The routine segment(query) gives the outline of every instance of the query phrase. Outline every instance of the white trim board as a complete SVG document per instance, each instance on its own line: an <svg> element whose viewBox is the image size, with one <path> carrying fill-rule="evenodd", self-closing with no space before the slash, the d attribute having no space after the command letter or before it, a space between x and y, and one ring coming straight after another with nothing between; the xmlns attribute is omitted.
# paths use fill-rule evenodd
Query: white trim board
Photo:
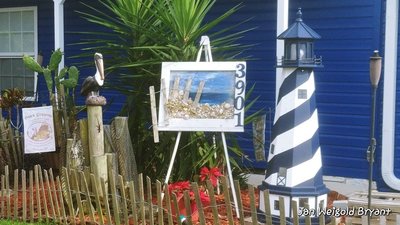
<svg viewBox="0 0 400 225"><path fill-rule="evenodd" d="M400 190L400 179L394 175L394 159L395 137L395 129L396 123L395 119L396 109L396 95L397 61L398 23L398 9L399 5L398 0L387 0L386 5L385 34L385 47L384 62L383 107L382 122L383 120L382 129L382 154L381 171L383 179L388 186L396 190Z"/></svg>

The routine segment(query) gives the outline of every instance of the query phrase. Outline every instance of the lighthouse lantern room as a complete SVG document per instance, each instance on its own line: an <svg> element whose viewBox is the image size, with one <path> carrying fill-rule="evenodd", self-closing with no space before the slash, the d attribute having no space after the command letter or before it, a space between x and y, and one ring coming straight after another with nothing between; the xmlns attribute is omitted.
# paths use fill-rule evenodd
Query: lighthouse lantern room
<svg viewBox="0 0 400 225"><path fill-rule="evenodd" d="M277 37L277 39L284 40L285 44L285 53L283 57L277 61L277 67L322 67L322 57L317 58L314 54L314 40L322 38L322 37L311 28L303 22L301 9L299 8L296 21L290 27Z"/></svg>

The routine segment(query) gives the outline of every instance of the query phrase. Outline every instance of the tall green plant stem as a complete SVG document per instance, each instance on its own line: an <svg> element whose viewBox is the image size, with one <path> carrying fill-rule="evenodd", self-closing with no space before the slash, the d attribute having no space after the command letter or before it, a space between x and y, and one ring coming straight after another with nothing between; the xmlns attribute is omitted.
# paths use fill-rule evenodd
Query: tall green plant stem
<svg viewBox="0 0 400 225"><path fill-rule="evenodd" d="M57 107L62 111L64 123L63 129L67 138L71 138L70 128L68 115L67 112L67 107L65 99L65 93L64 86L60 84L59 79L60 78L56 79L56 86L58 97L58 102L60 106L61 107ZM56 69L55 72L55 77L58 77L59 75L58 69Z"/></svg>

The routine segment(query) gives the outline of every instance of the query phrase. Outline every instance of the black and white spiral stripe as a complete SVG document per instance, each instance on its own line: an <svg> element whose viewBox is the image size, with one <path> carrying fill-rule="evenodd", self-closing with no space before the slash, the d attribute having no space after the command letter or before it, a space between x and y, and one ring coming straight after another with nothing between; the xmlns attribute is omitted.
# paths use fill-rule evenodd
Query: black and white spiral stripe
<svg viewBox="0 0 400 225"><path fill-rule="evenodd" d="M274 122L272 130L271 145L268 161L266 177L265 182L270 185L277 185L277 179L279 168L282 167L287 168L286 187L296 187L304 185L308 186L307 183L315 183L314 178L321 170L322 165L321 158L321 150L319 145L318 128L318 114L316 106L315 93L314 73L312 69L299 68L295 69L283 69L284 79L279 89ZM299 90L306 91L306 97L299 99Z"/></svg>

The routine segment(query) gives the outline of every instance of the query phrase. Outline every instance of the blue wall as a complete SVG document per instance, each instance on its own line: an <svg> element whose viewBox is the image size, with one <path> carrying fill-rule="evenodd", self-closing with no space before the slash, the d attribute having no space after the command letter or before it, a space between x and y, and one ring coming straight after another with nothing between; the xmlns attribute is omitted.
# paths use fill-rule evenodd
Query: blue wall
<svg viewBox="0 0 400 225"><path fill-rule="evenodd" d="M316 41L315 53L322 56L324 67L315 71L316 76L317 102L319 111L320 129L320 141L323 157L323 171L325 175L341 176L359 178L367 178L368 170L368 164L366 158L366 150L369 144L370 98L369 67L369 57L375 49L383 50L380 38L382 21L381 16L381 1L369 1L357 0L353 1L341 0L334 1L324 0L317 1L309 0L290 0L290 24L294 21L298 6L302 8L304 21L322 36L321 40ZM255 109L268 108L274 107L275 85L275 48L276 26L276 1L260 1L244 1L244 7L240 12L239 19L255 16L248 26L258 28L243 40L244 44L259 43L250 53L257 59L248 62L248 84L256 82L255 96L260 96L260 100L255 104ZM254 154L251 139L251 131L247 129L241 142L246 154L254 161ZM221 10L226 7L236 4L236 1L217 1L217 8ZM381 139L380 121L378 118L376 132L378 141ZM266 150L268 150L270 130L266 131ZM265 168L265 163L252 163L256 168ZM376 177L379 178L380 174L376 171ZM271 127L270 121L266 128ZM382 89L378 94L382 95Z"/></svg>
<svg viewBox="0 0 400 225"><path fill-rule="evenodd" d="M255 45L243 56L251 56L251 60L247 60L247 84L248 90L251 86L255 85L254 91L250 97L250 100L259 97L256 103L247 113L247 115L264 108L264 112L274 108L275 96L275 71L276 51L275 47L276 33L276 1L247 0L243 2L242 7L237 13L222 24L221 27L233 25L239 23L244 20L251 18L252 19L243 26L239 27L238 30L244 30L250 28L255 28L241 38L240 44L248 44ZM266 169L266 162L256 162L254 154L251 125L247 125L244 133L237 133L242 148L247 156L252 162L245 160L242 161L245 165L261 169ZM214 17L223 13L241 2L242 1L223 0L217 1L209 17ZM266 151L269 149L270 129L266 129ZM271 126L270 121L272 117L268 117L269 121L267 127Z"/></svg>
<svg viewBox="0 0 400 225"><path fill-rule="evenodd" d="M53 20L53 4L52 0L40 0L42 1L34 0L22 0L18 1L4 1L0 2L0 7L4 8L13 7L21 7L36 6L38 14L38 50L42 52L45 55L44 60L44 64L47 65L48 61L48 56L50 55L54 45L54 41L53 39L54 35ZM36 104L38 105L47 104L49 97L48 98L47 88L44 81L43 76L39 75L38 78L37 91L39 100ZM13 112L13 116L17 115ZM45 11L47 13L41 13Z"/></svg>
<svg viewBox="0 0 400 225"><path fill-rule="evenodd" d="M377 0L371 1L356 0L352 1L340 0L336 1L322 0L318 1L308 0L290 0L290 19L289 24L293 22L298 7L302 7L304 21L322 36L321 40L316 41L315 53L323 57L324 68L315 70L316 76L317 102L319 110L320 130L320 141L323 157L323 169L324 175L364 178L368 178L368 163L366 159L366 150L369 144L370 102L369 60L373 50L378 49L383 54L382 42L381 37L383 28L382 11L382 2ZM259 27L242 43L261 43L250 52L258 59L248 63L248 82L257 82L255 95L261 95L260 101L256 105L256 109L274 107L275 79L275 73L274 64L275 60L276 8L276 1L246 1L243 14L256 16L248 25ZM375 165L375 179L380 179L380 147L379 142L381 138L381 111L382 87L378 94L378 111L376 137L378 141L377 158ZM254 155L251 141L248 136L251 130L246 131L245 140L241 142L247 155L254 160ZM254 167L265 168L263 163L254 163ZM220 7L225 7L227 3L220 0ZM269 129L266 134L266 139L269 143ZM383 182L378 182L381 187ZM267 128L272 125L268 123Z"/></svg>
<svg viewBox="0 0 400 225"><path fill-rule="evenodd" d="M78 97L77 102L78 105L84 105L84 97L79 95L80 89L80 85L87 76L91 76L95 74L95 68L94 61L91 67L83 67L79 65L83 60L88 61L93 61L93 56L95 52L90 52L83 50L85 46L83 45L77 45L76 43L80 42L86 37L77 32L82 32L99 31L103 28L100 28L82 18L78 12L87 9L82 3L84 3L92 6L94 5L100 8L101 4L94 4L92 0L68 0L64 3L65 25L65 53L66 59L65 64L66 66L75 65L80 69L80 77L79 86L77 89L76 93ZM126 98L118 92L103 88L100 94L106 97L108 104L102 109L104 110L103 119L105 124L109 124L114 117L119 113ZM70 58L82 53L86 53L92 56L81 59ZM86 117L86 113L82 113L78 117ZM105 67L108 67L107 60L104 60ZM112 79L112 75L106 77L106 79Z"/></svg>
<svg viewBox="0 0 400 225"><path fill-rule="evenodd" d="M322 149L324 175L329 175L359 178L368 178L368 164L366 158L366 151L369 141L370 97L369 64L369 58L375 49L381 49L380 34L381 12L381 1L370 1L357 0L351 1L341 0L333 1L323 0L319 1L305 0L291 1L290 11L292 19L298 6L303 7L303 20L321 35L322 39L316 42L316 54L323 56L324 68L316 70L317 105L319 110L320 128L320 142ZM377 128L377 139L380 140L380 130Z"/></svg>
<svg viewBox="0 0 400 225"><path fill-rule="evenodd" d="M0 3L0 7L10 7L33 6L37 6L38 14L38 50L42 52L44 56L44 65L47 65L48 60L47 59L49 55L50 55L54 45L54 38L53 40L54 35L53 14L53 2L50 0L44 0L40 1L34 0L22 0L20 1L4 1ZM47 102L48 99L47 89L45 85L43 77L39 75L38 86L37 88L39 97L40 104L45 98Z"/></svg>
<svg viewBox="0 0 400 225"><path fill-rule="evenodd" d="M20 0L18 1L4 1L0 2L0 7L7 7L38 6L38 48L39 52L42 52L44 60L43 65L47 65L50 56L54 48L54 26L53 19L54 15L53 8L53 0ZM64 6L65 22L65 65L67 66L76 65L80 61L70 58L73 56L81 52L82 46L72 45L74 43L78 42L82 37L73 32L81 31L79 32L95 29L92 24L90 24L79 16L76 10L83 8L81 2L94 2L87 0L83 1L73 0L67 0ZM109 123L112 118L117 115L125 98L117 92L108 90L102 90L102 94L107 98L108 102L112 102L114 103L105 107L104 119L105 123ZM47 88L44 79L42 75L38 75L38 84L37 88L38 96L38 100L37 105L48 104L49 100ZM81 73L79 85L86 77L95 73L94 64L91 68L86 68L78 67ZM76 89L77 103L79 105L84 105L84 98L79 95L80 86ZM79 116L84 117L84 113ZM93 60L89 58L85 60Z"/></svg>
<svg viewBox="0 0 400 225"><path fill-rule="evenodd" d="M315 54L323 56L324 68L316 70L317 105L319 109L320 131L320 143L322 148L324 175L341 176L359 178L367 178L368 170L368 164L366 158L366 151L369 141L370 102L369 59L374 49L379 49L383 53L381 36L383 35L383 11L382 2L377 0L338 0L334 1L326 0L290 0L290 19L289 24L293 22L298 7L302 7L304 22L320 34L323 38L317 41L315 47ZM267 110L274 107L275 89L275 60L276 52L275 48L276 28L276 0L245 0L240 12L222 25L232 25L250 17L254 18L245 26L257 28L243 37L242 44L256 44L249 53L254 59L248 62L247 72L248 87L255 83L255 90L252 97L260 97L250 113L260 109ZM67 0L65 4L66 45L65 50L67 57L65 65L72 65L78 61L68 58L80 52L80 46L68 45L79 40L79 36L72 33L76 31L84 31L97 29L79 17L75 10L83 8L78 0ZM45 55L46 60L54 46L53 37L53 19L52 0L35 1L31 0L20 0L17 5L39 5L39 48ZM105 114L106 121L112 118L121 108L123 101L117 92L103 90L103 94L109 99L116 99L111 108ZM246 132L238 135L241 146L250 159L254 160L251 127L247 127ZM237 0L218 0L210 16L216 16L241 2ZM378 179L379 185L383 185L380 175L380 161L381 121L378 116L376 135L378 141L377 158L374 177ZM81 69L81 79L94 73L94 68ZM271 122L267 123L266 140L266 151L268 151ZM265 169L265 162L255 162L250 164L256 168ZM40 91L40 101L47 102L47 96ZM16 3L2 1L0 6L10 6ZM382 95L382 84L379 93L378 102L381 103ZM46 90L42 79L39 90ZM400 176L400 164L396 169L396 174ZM400 134L396 131L396 140L400 140ZM397 153L395 162L400 162L400 157ZM378 104L380 116L382 104ZM83 104L83 98L79 98L78 102ZM87 0L83 2L93 2Z"/></svg>

